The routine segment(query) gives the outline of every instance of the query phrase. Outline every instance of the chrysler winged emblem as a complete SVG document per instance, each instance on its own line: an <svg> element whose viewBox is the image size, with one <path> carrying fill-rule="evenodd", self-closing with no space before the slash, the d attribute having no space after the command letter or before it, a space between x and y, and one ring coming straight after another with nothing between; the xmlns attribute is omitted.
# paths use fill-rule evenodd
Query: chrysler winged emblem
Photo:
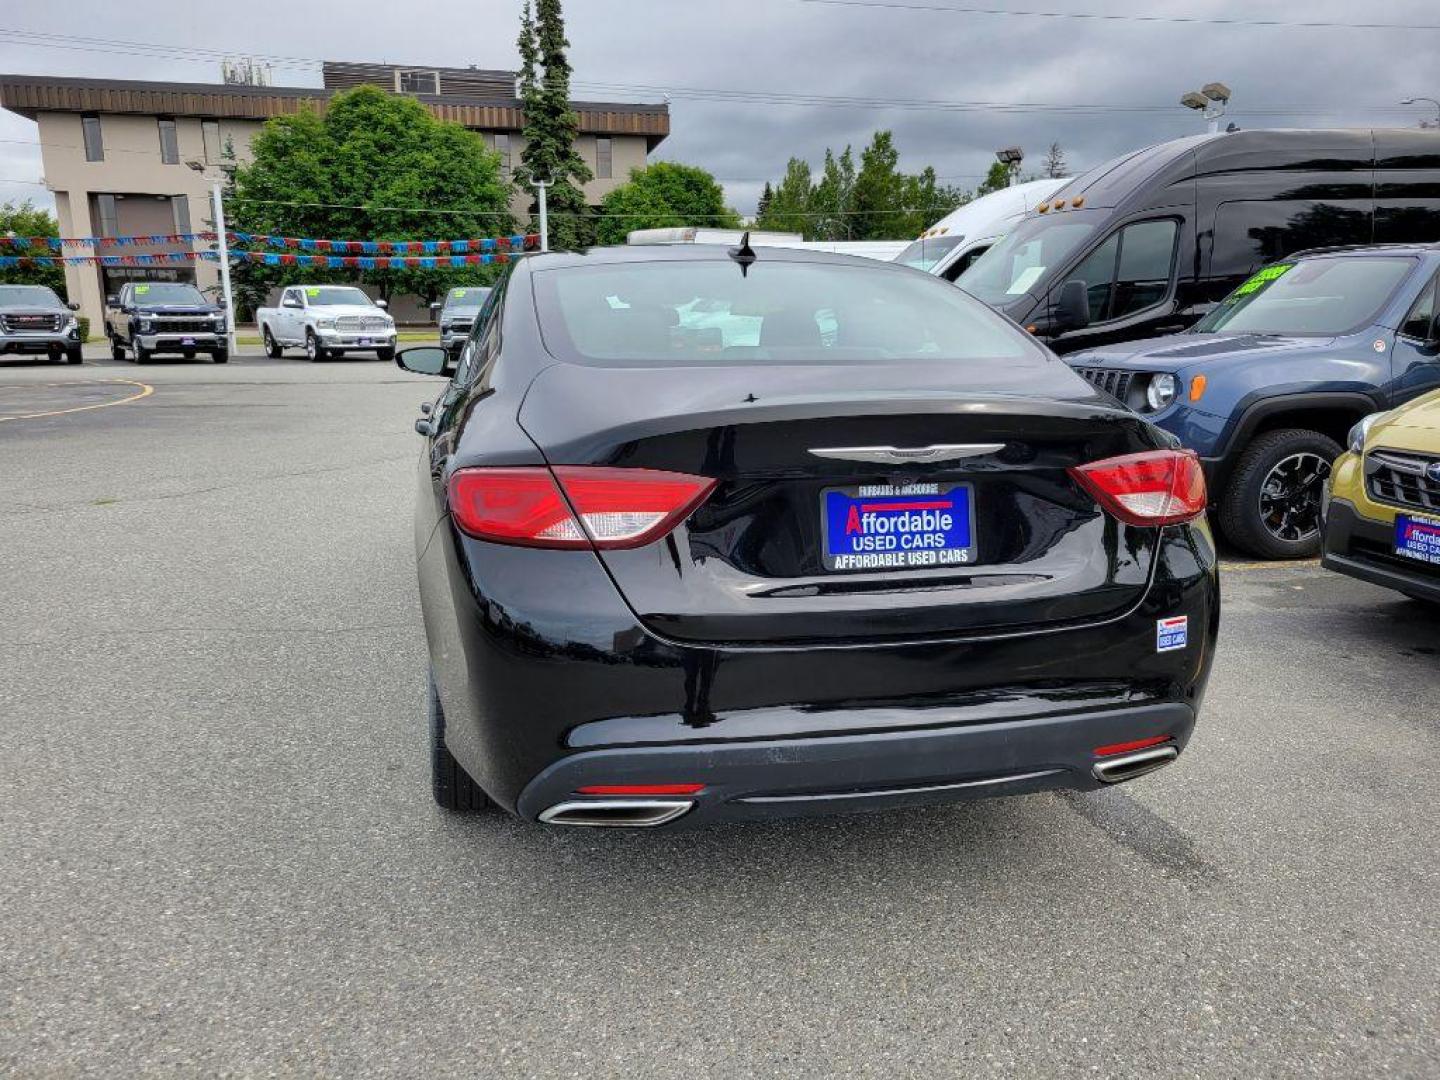
<svg viewBox="0 0 1440 1080"><path fill-rule="evenodd" d="M890 464L926 463L950 461L987 455L1003 450L1005 443L975 443L971 444L935 444L930 446L905 448L886 446L811 448L808 453L818 457L844 460Z"/></svg>

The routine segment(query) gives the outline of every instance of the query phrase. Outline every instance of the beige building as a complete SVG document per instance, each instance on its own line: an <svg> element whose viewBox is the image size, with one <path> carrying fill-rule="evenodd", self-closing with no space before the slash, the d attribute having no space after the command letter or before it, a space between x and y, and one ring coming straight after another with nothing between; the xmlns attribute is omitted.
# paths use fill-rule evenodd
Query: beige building
<svg viewBox="0 0 1440 1080"><path fill-rule="evenodd" d="M240 160L248 160L251 139L266 119L312 107L323 109L332 92L368 83L415 96L440 118L480 131L508 168L521 160L523 119L513 72L326 62L322 88L144 82L0 74L0 106L38 122L45 184L54 193L61 236L151 235L206 231L213 221L210 191L226 141L231 141ZM574 102L580 121L576 147L596 177L584 189L592 205L626 178L670 132L667 105ZM65 267L67 291L96 328L101 324L104 297L127 278L189 280L206 289L218 286L219 268L214 262L172 267ZM109 248L96 254L162 253L198 245ZM533 198L518 191L512 206L518 216L528 213ZM67 249L66 254L90 254L86 249Z"/></svg>

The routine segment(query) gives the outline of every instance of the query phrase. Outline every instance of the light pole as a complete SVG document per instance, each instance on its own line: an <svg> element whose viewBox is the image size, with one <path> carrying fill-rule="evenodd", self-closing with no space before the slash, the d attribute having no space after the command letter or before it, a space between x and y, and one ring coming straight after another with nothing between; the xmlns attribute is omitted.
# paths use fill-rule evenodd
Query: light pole
<svg viewBox="0 0 1440 1080"><path fill-rule="evenodd" d="M1208 130L1210 134L1217 134L1219 119L1224 116L1232 92L1224 83L1212 82L1205 85L1198 91L1191 91L1184 94L1179 101L1182 106L1202 113L1203 118L1208 122Z"/></svg>
<svg viewBox="0 0 1440 1080"><path fill-rule="evenodd" d="M1024 157L1023 149L1017 146L1002 149L995 152L995 156L1000 163L1006 166L1008 177L1008 186L1014 186L1018 178L1020 165Z"/></svg>
<svg viewBox="0 0 1440 1080"><path fill-rule="evenodd" d="M540 236L540 252L548 252L548 230L547 189L554 181L541 181L537 179L533 181L533 186L537 189L538 195L539 224Z"/></svg>
<svg viewBox="0 0 1440 1080"><path fill-rule="evenodd" d="M223 209L222 182L220 178L204 177L205 164L196 160L186 161L187 166L211 182L212 214L217 235L217 245L220 267L224 312L223 316L226 328L227 351L232 355L237 352L233 298L231 288L227 233Z"/></svg>
<svg viewBox="0 0 1440 1080"><path fill-rule="evenodd" d="M1429 97L1411 97L1400 102L1401 105L1414 105L1424 102L1435 106L1437 114L1435 121L1426 120L1422 118L1420 122L1421 128L1440 128L1440 100Z"/></svg>

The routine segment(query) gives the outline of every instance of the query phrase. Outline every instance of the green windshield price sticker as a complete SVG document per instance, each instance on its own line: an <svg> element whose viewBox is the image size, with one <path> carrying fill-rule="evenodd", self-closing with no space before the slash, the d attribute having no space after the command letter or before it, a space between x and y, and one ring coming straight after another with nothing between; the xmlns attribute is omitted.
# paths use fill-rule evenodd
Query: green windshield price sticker
<svg viewBox="0 0 1440 1080"><path fill-rule="evenodd" d="M1236 289L1233 295L1237 297L1248 295L1261 289L1293 268L1293 264L1279 264L1260 270Z"/></svg>
<svg viewBox="0 0 1440 1080"><path fill-rule="evenodd" d="M136 294L145 294L150 290L150 286L146 285L137 285L134 290Z"/></svg>
<svg viewBox="0 0 1440 1080"><path fill-rule="evenodd" d="M467 294L465 289L456 289L454 295L458 298L463 297Z"/></svg>
<svg viewBox="0 0 1440 1080"><path fill-rule="evenodd" d="M315 297L319 295L321 290L317 287L310 287L306 289L306 294L310 297Z"/></svg>

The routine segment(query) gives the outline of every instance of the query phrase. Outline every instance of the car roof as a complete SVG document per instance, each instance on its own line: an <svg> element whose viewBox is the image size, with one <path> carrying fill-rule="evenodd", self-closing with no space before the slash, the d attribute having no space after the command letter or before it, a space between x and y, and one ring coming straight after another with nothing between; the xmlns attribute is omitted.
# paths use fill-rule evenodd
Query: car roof
<svg viewBox="0 0 1440 1080"><path fill-rule="evenodd" d="M1396 244L1376 245L1339 245L1301 250L1285 256L1280 261L1321 256L1343 255L1360 257L1392 255L1413 256L1423 256L1429 254L1440 254L1440 243Z"/></svg>
<svg viewBox="0 0 1440 1080"><path fill-rule="evenodd" d="M522 262L531 272L565 268L633 263L717 261L728 258L729 246L714 244L675 244L659 245L595 247L580 252L556 252L527 254ZM778 262L824 264L866 268L881 272L916 273L913 269L895 263L859 256L804 249L758 246L754 248L757 262Z"/></svg>

